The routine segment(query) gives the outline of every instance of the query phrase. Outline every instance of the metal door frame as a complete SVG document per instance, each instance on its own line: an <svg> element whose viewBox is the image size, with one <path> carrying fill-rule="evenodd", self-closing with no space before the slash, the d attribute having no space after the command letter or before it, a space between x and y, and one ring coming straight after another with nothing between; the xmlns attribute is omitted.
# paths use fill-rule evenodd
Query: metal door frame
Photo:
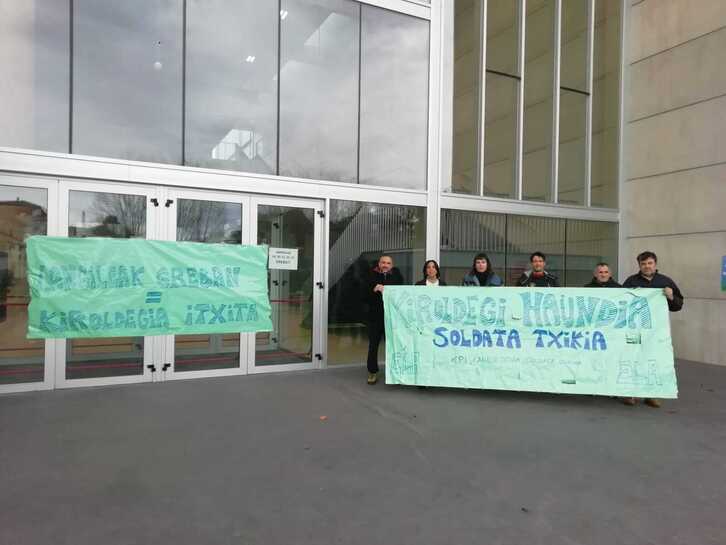
<svg viewBox="0 0 726 545"><path fill-rule="evenodd" d="M314 218L314 231L313 236L314 252L312 288L313 298L312 340L311 361L302 363L280 364L265 366L256 366L256 348L254 334L249 334L250 340L248 347L248 374L316 369L322 368L324 364L323 351L325 332L323 326L323 303L327 298L325 280L325 264L324 239L326 218L325 217L325 202L321 199L293 198L270 196L251 196L250 231L250 241L256 244L258 233L258 206L265 205L312 209Z"/></svg>
<svg viewBox="0 0 726 545"><path fill-rule="evenodd" d="M177 205L179 199L187 199L240 204L242 210L241 227L241 244L250 244L250 221L251 211L250 197L239 193L177 188L164 189L162 197L165 203L169 202L169 206L164 209L166 215L159 232L163 240L176 241L177 215ZM177 380L242 375L248 374L248 346L251 335L246 333L240 333L240 345L239 364L237 368L190 371L178 372L174 370L175 354L174 335L167 335L158 337L159 341L163 346L162 353L162 364L159 369L161 380ZM167 364L172 364L165 370Z"/></svg>
<svg viewBox="0 0 726 545"><path fill-rule="evenodd" d="M69 209L69 191L78 191L146 196L146 240L158 239L163 206L159 206L164 193L159 186L108 182L96 182L61 180L59 184L58 199L58 231L60 236L68 237ZM67 339L58 339L55 343L55 388L66 388L151 382L160 380L159 374L153 371L156 363L163 361L163 344L158 336L144 336L143 374L112 377L66 379L66 357ZM157 199L156 205L151 199Z"/></svg>

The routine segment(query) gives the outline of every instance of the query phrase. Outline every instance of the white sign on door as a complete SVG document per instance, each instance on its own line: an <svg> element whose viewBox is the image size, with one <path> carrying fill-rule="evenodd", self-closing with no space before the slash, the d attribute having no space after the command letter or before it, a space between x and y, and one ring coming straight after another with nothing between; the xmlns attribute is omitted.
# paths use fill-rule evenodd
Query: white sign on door
<svg viewBox="0 0 726 545"><path fill-rule="evenodd" d="M269 247L269 269L297 270L298 266L298 249L280 248L275 248Z"/></svg>

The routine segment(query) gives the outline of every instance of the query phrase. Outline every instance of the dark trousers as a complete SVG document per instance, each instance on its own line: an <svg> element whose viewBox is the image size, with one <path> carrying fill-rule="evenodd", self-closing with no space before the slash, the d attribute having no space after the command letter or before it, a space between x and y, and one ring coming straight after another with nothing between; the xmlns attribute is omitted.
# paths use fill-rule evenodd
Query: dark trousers
<svg viewBox="0 0 726 545"><path fill-rule="evenodd" d="M368 373L376 373L379 371L378 360L378 349L381 341L385 335L384 321L371 321L368 325L369 345L367 363Z"/></svg>

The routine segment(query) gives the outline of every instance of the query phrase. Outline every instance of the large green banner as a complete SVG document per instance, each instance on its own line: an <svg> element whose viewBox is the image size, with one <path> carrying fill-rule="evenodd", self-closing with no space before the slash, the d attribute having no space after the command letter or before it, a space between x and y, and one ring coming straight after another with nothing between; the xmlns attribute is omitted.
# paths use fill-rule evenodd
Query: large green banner
<svg viewBox="0 0 726 545"><path fill-rule="evenodd" d="M397 384L622 396L673 398L678 396L667 303L661 289L514 288L420 287L386 286L384 293L386 340L386 383Z"/></svg>
<svg viewBox="0 0 726 545"><path fill-rule="evenodd" d="M35 236L27 239L28 275L31 297L28 314L28 338L66 338L248 332L272 330L267 279L268 247L125 239L93 238L70 238Z"/></svg>

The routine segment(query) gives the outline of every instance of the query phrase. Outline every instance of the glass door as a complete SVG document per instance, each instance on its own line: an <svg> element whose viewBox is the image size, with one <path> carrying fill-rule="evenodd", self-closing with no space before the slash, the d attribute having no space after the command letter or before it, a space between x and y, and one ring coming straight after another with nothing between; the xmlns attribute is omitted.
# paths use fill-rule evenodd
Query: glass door
<svg viewBox="0 0 726 545"><path fill-rule="evenodd" d="M166 239L171 240L209 244L249 244L249 223L248 219L249 197L227 193L220 193L201 191L175 191L169 190L164 201L168 206ZM164 363L161 367L163 379L176 379L243 374L247 372L247 334L229 333L221 334L178 335L165 337Z"/></svg>
<svg viewBox="0 0 726 545"><path fill-rule="evenodd" d="M56 209L52 206L57 200L57 182L11 176L0 176L0 393L51 388L53 383L52 369L54 356L54 340L27 339L28 306L30 299L27 275L26 238L35 235L55 235Z"/></svg>
<svg viewBox="0 0 726 545"><path fill-rule="evenodd" d="M252 200L252 224L256 243L269 245L268 281L272 314L273 331L257 333L250 349L250 372L303 369L319 367L322 363L320 313L323 290L322 244L323 224L322 203L297 199L256 198Z"/></svg>
<svg viewBox="0 0 726 545"><path fill-rule="evenodd" d="M59 198L61 213L65 212L65 219L61 215L61 232L69 237L155 238L159 213L164 204L159 202L159 189L152 187L105 183L61 182ZM64 363L56 366L56 385L60 387L85 386L152 381L158 377L156 362L160 359L160 347L153 337L114 337L107 338L69 339L58 343L58 360Z"/></svg>

